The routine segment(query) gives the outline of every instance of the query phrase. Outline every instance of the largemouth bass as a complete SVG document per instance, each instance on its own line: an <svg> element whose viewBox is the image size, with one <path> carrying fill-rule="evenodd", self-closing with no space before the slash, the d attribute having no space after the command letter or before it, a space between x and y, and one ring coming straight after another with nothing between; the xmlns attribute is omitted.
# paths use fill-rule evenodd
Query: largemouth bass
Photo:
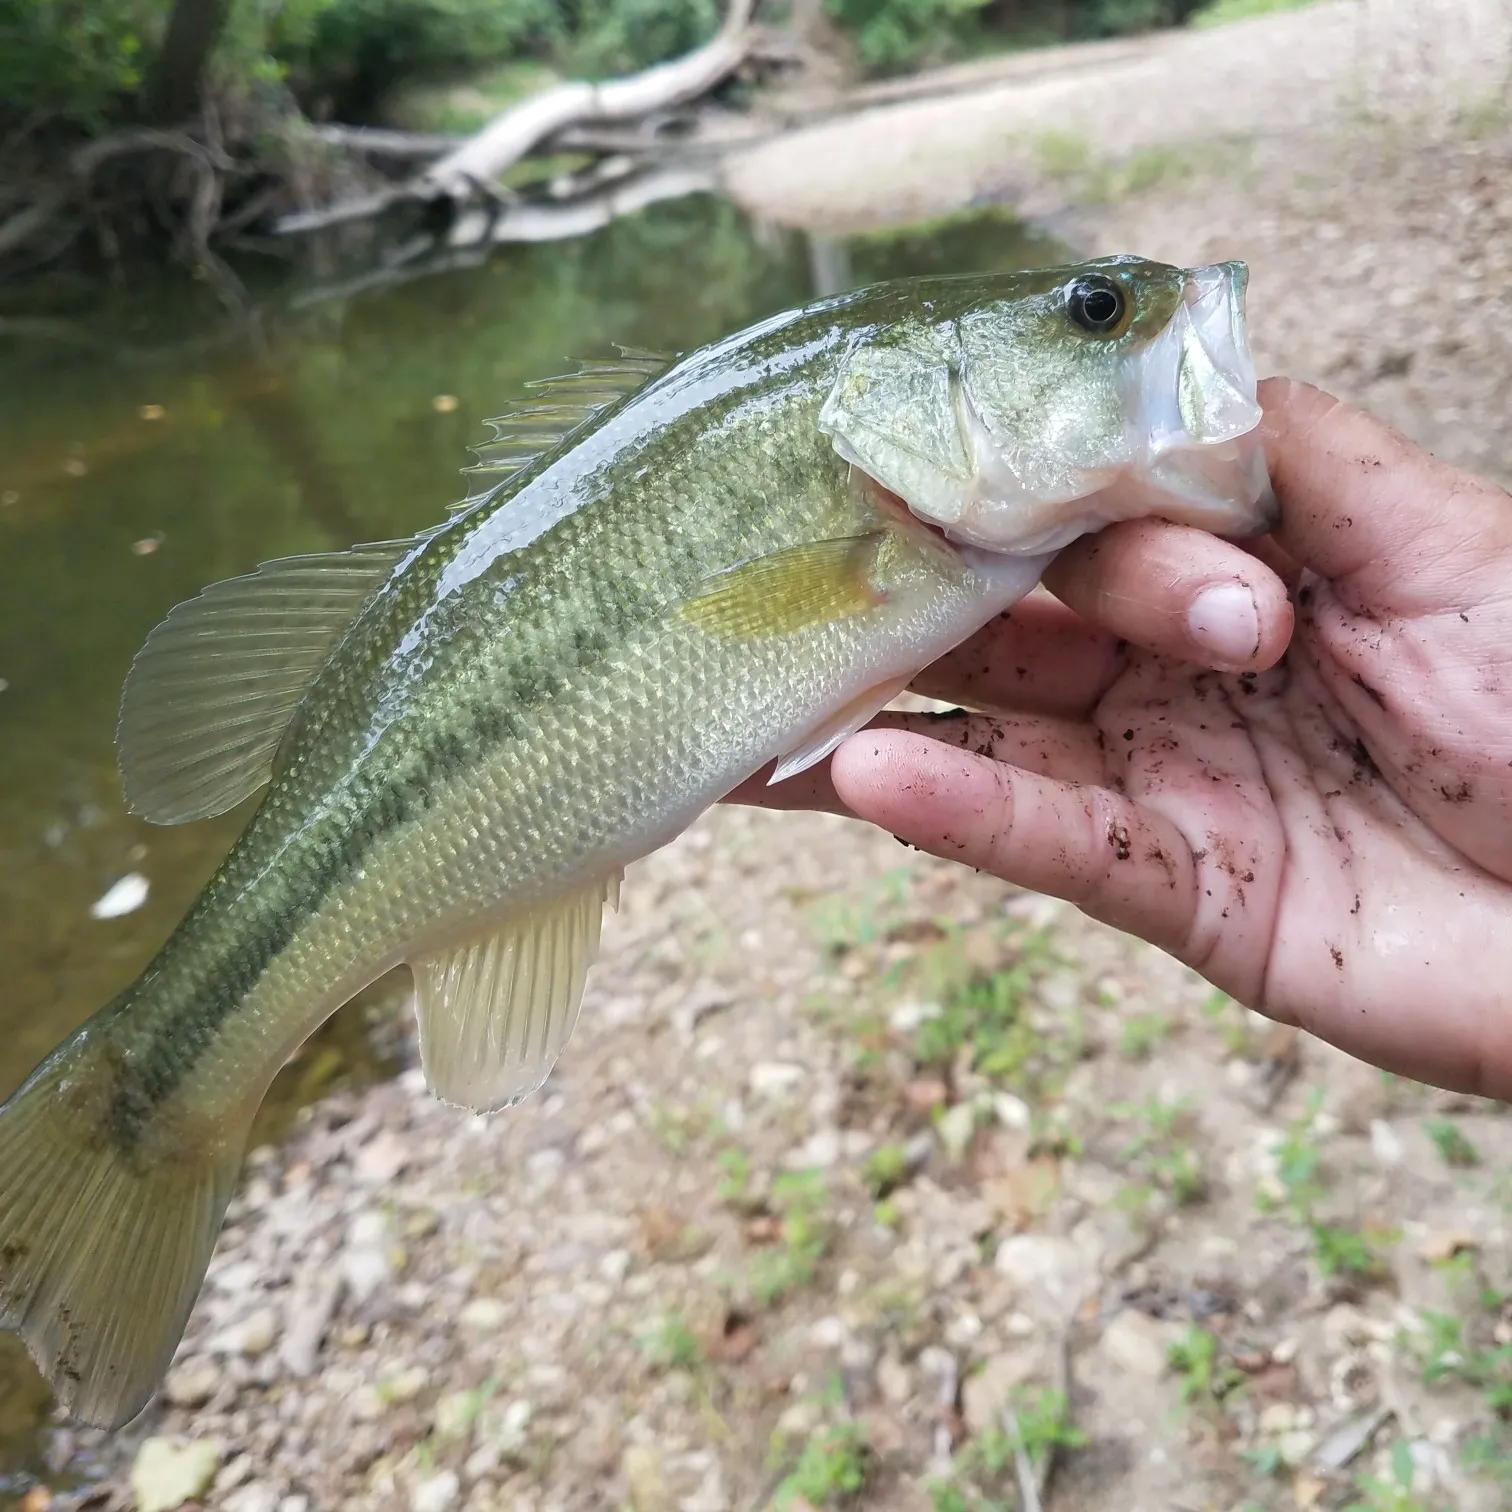
<svg viewBox="0 0 1512 1512"><path fill-rule="evenodd" d="M176 608L151 634L126 680L118 738L124 789L132 810L163 824L211 816L268 787L228 858L143 974L48 1057L0 1110L0 1323L20 1334L74 1417L115 1427L140 1411L166 1369L202 1283L254 1115L273 1077L306 1036L362 987L402 962L413 968L422 1066L437 1096L474 1111L502 1109L541 1085L571 1036L601 923L626 865L668 842L723 795L776 759L775 781L821 760L930 663L1029 592L1058 548L1112 520L1150 514L1242 536L1274 523L1244 323L1242 264L1187 270L1121 257L1072 268L879 285L786 313L674 362L635 352L537 386L478 450L472 491L445 522L413 539L267 563Z"/></svg>

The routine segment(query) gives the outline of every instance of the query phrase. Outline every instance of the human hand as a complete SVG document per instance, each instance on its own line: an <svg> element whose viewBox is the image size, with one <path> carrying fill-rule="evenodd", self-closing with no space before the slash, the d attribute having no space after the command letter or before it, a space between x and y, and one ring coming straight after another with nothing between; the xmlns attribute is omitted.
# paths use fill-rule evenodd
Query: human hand
<svg viewBox="0 0 1512 1512"><path fill-rule="evenodd" d="M1382 1067L1457 1090L1512 1097L1512 495L1435 460L1380 422L1304 385L1272 379L1261 386L1266 448L1284 519L1274 535L1245 549L1150 521L1115 527L1067 549L1046 579L1064 604L1026 601L917 680L917 691L1001 714L886 715L840 748L830 764L768 789L762 775L730 797L779 807L835 809L874 822L915 846L1075 903L1090 915L1163 947L1240 1001ZM1228 584L1230 595L1198 608L1200 589ZM1199 633L1227 630L1226 656Z"/></svg>

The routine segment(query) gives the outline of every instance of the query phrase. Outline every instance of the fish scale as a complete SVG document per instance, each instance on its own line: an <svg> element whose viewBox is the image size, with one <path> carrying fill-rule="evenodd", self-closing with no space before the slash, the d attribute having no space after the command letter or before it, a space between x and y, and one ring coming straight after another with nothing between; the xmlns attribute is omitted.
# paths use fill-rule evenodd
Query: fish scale
<svg viewBox="0 0 1512 1512"><path fill-rule="evenodd" d="M271 564L208 588L154 629L127 679L117 740L128 803L157 823L204 818L267 790L225 862L141 976L48 1057L0 1110L0 1321L20 1333L74 1416L112 1426L136 1414L166 1369L202 1281L256 1110L273 1076L310 1032L362 987L401 962L414 972L421 1064L436 1095L477 1112L509 1107L541 1084L571 1038L606 904L627 864L671 840L707 807L776 758L783 776L821 759L926 666L1028 592L1060 544L1115 519L1152 514L1245 532L1270 522L1236 265L1189 271L1122 257L1070 269L877 286L781 315L676 362L636 353L542 384L477 451L471 492L443 523L415 538Z"/></svg>

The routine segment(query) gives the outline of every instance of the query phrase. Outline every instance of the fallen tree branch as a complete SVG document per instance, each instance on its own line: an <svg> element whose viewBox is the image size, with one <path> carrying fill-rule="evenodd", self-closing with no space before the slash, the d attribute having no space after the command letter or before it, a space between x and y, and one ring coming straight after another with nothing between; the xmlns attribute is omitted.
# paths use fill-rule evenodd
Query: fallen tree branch
<svg viewBox="0 0 1512 1512"><path fill-rule="evenodd" d="M733 0L722 28L711 41L686 55L631 76L601 84L574 82L549 88L504 111L479 132L461 142L407 182L330 205L283 216L273 224L276 235L302 234L375 217L400 203L448 201L462 207L484 199L505 207L510 199L497 185L501 174L542 145L574 129L613 126L686 104L721 83L752 54L756 42L750 20L755 0Z"/></svg>
<svg viewBox="0 0 1512 1512"><path fill-rule="evenodd" d="M753 0L733 0L725 22L715 39L685 56L625 78L602 84L570 83L545 90L501 114L485 128L421 175L413 190L421 198L446 197L458 202L470 198L477 184L491 181L545 140L571 126L604 125L620 123L697 98L730 75L745 60L750 46L748 28Z"/></svg>

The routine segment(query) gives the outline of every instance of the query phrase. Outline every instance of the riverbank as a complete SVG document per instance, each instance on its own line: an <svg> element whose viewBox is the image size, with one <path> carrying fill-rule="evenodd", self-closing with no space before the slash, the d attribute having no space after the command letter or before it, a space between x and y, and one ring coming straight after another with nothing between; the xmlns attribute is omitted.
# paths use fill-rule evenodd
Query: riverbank
<svg viewBox="0 0 1512 1512"><path fill-rule="evenodd" d="M631 870L573 1044L543 1095L494 1121L470 1120L425 1098L414 1077L319 1104L279 1148L256 1151L163 1399L115 1442L60 1431L52 1449L61 1473L93 1462L105 1470L87 1506L131 1507L133 1466L160 1490L170 1472L200 1505L232 1512L718 1511L841 1503L848 1487L881 1512L1018 1506L1005 1407L1035 1449L1060 1436L1044 1506L1060 1510L1342 1506L1356 1474L1417 1477L1421 1505L1479 1512L1504 1503L1482 1460L1512 1474L1512 1449L1487 1404L1511 1330L1503 1313L1512 1125L1499 1108L1389 1080L1217 998L1189 971L1048 901L1006 890L835 819L730 811L711 814L675 845ZM1512 130L1498 110L1456 99L1427 122L1341 116L1061 204L1056 223L1085 251L1249 260L1256 359L1377 409L1443 455L1512 482L1512 349L1500 317L1512 269ZM892 155L891 125L874 142L869 194L881 201L928 176ZM958 199L1009 193L983 167L943 186ZM1101 153L1063 161L1066 175L1095 172Z"/></svg>

